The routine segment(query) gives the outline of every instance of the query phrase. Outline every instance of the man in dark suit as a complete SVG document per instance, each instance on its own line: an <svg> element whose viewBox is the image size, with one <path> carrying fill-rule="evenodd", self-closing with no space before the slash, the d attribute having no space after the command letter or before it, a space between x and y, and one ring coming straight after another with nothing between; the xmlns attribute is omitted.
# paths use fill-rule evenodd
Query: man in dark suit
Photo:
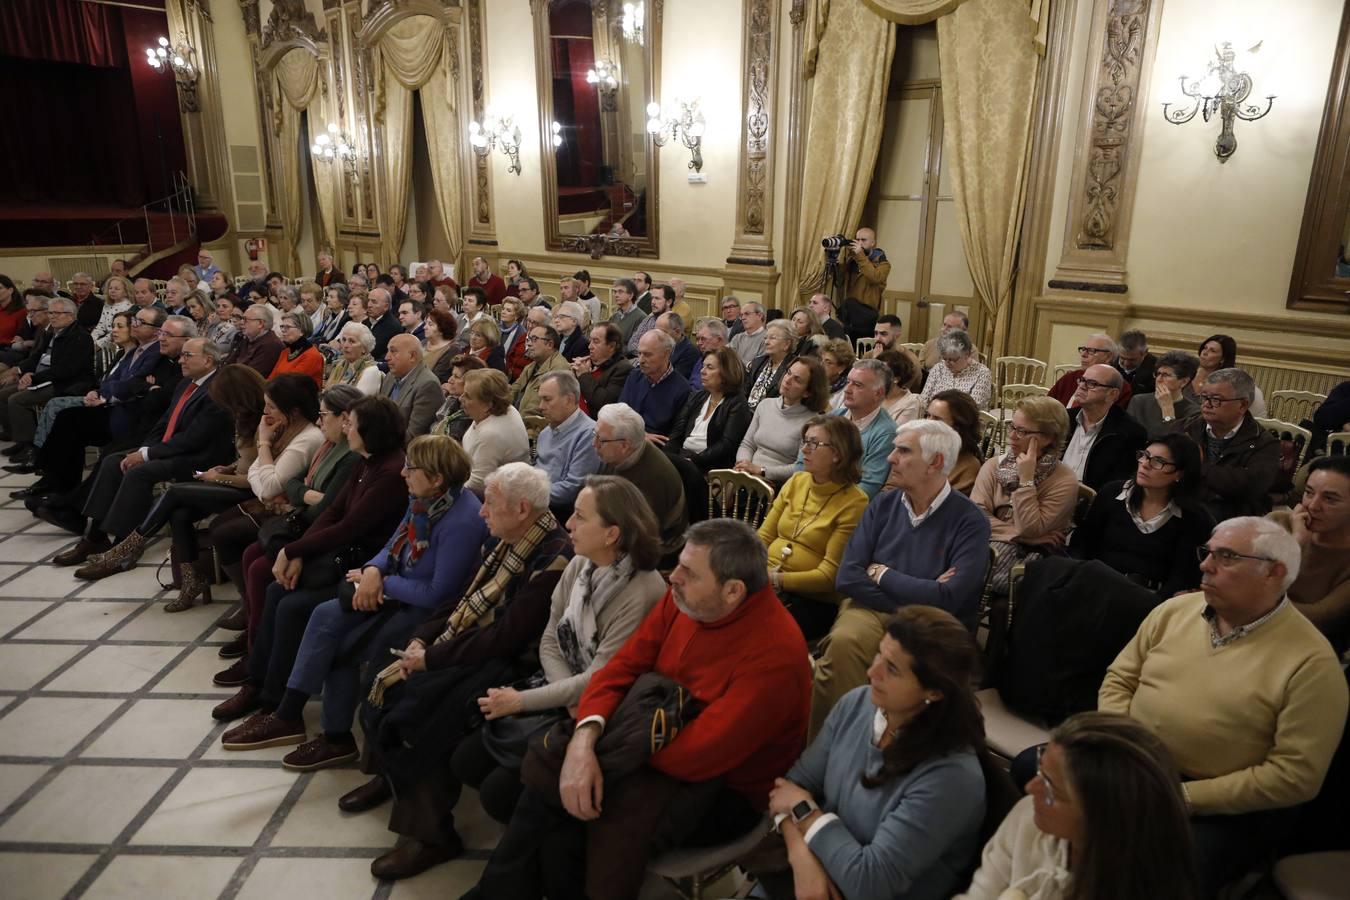
<svg viewBox="0 0 1350 900"><path fill-rule="evenodd" d="M1155 369L1157 362L1157 357L1149 352L1147 336L1143 331L1136 329L1124 332L1120 337L1118 353L1115 365L1131 388L1131 395L1155 392Z"/></svg>
<svg viewBox="0 0 1350 900"><path fill-rule="evenodd" d="M0 415L4 418L2 439L15 441L15 445L4 452L17 462L27 462L31 457L39 407L55 396L77 396L95 386L94 347L91 335L76 323L77 310L74 301L56 297L48 302L49 328L40 335L35 346L17 367L6 372L6 376L17 376L0 390Z"/></svg>
<svg viewBox="0 0 1350 900"><path fill-rule="evenodd" d="M106 455L96 469L81 515L50 506L41 506L36 513L43 520L82 535L76 546L52 558L53 564L66 566L84 563L92 554L107 551L141 523L152 504L154 485L162 481L182 481L191 479L195 473L229 461L234 453L233 441L234 425L228 413L212 399L208 390L222 363L220 348L199 337L187 341L179 358L183 376L170 405L138 449Z"/></svg>
<svg viewBox="0 0 1350 900"><path fill-rule="evenodd" d="M87 446L102 447L102 455L140 445L166 408L181 378L179 359L185 341L196 335L194 323L186 317L166 317L164 310L156 307L138 309L132 320L132 334L139 343L125 372L114 370L97 391L87 395L83 406L62 410L53 424L45 443L36 453L32 464L26 468L6 467L9 471L42 472L39 482L10 494L12 499L35 500L75 490L82 477ZM77 510L84 503L72 503Z"/></svg>
<svg viewBox="0 0 1350 900"><path fill-rule="evenodd" d="M223 348L228 354L227 364L239 364L248 366L258 372L264 379L268 378L285 347L274 331L277 312L269 303L255 303L243 313L242 338L231 348Z"/></svg>
<svg viewBox="0 0 1350 900"><path fill-rule="evenodd" d="M1063 453L1063 461L1073 470L1082 484L1098 490L1107 482L1131 478L1136 469L1136 453L1147 444L1147 432L1116 404L1123 381L1119 372L1110 365L1094 365L1086 369L1074 396L1075 408L1069 410L1071 423L1068 440Z"/></svg>
<svg viewBox="0 0 1350 900"><path fill-rule="evenodd" d="M823 329L827 336L832 339L847 338L847 332L844 326L833 315L835 311L834 306L829 297L822 293L816 293L810 299L808 305L818 318Z"/></svg>
<svg viewBox="0 0 1350 900"><path fill-rule="evenodd" d="M635 304L645 314L651 314L652 286L650 273L639 271L634 273L632 280L636 286L637 292Z"/></svg>
<svg viewBox="0 0 1350 900"><path fill-rule="evenodd" d="M395 315L391 313L391 299L389 291L385 288L375 288L369 292L367 306L368 324L376 340L372 353L373 358L380 362L384 360L390 339L403 332L403 328Z"/></svg>

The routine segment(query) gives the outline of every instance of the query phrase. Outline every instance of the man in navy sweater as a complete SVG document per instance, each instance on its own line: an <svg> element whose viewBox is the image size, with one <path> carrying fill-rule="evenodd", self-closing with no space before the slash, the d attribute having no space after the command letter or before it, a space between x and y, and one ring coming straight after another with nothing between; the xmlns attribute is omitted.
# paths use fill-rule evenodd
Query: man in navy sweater
<svg viewBox="0 0 1350 900"><path fill-rule="evenodd" d="M900 490L883 493L870 503L846 548L836 579L836 589L846 597L829 635L822 641L823 654L815 666L810 737L814 738L836 700L852 689L867 683L867 669L877 651L887 619L901 606L911 604L933 605L951 613L975 631L978 604L989 561L990 526L986 517L966 496L952 489L947 479L961 450L961 438L952 428L937 420L914 420L898 427L889 461Z"/></svg>
<svg viewBox="0 0 1350 900"><path fill-rule="evenodd" d="M665 444L674 421L687 399L690 391L688 380L672 367L671 358L676 343L670 335L659 329L653 329L642 336L638 346L638 365L630 374L619 397L619 402L625 403L641 415L645 423L648 438L661 445Z"/></svg>

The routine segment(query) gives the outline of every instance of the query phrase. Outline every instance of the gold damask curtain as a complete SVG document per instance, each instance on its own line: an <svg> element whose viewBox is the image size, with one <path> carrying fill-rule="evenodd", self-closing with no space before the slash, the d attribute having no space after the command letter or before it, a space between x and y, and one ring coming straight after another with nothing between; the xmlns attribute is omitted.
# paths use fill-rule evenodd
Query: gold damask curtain
<svg viewBox="0 0 1350 900"><path fill-rule="evenodd" d="M856 226L862 214L882 138L890 67L895 48L895 27L857 0L816 0L811 11L807 77L814 73L800 196L800 227L795 239L799 266L795 278L800 293L811 293L822 284L823 260L819 244L820 236Z"/></svg>
<svg viewBox="0 0 1350 900"><path fill-rule="evenodd" d="M398 260L406 232L411 180L412 152L413 91L420 91L433 184L452 259L459 255L462 239L457 82L453 31L429 16L411 16L396 23L380 38L381 78L386 141L387 201L383 240L386 260Z"/></svg>
<svg viewBox="0 0 1350 900"><path fill-rule="evenodd" d="M1025 197L1026 167L1030 146L1036 78L1040 59L1037 42L1039 24L1027 15L1026 0L971 0L938 21L939 60L942 74L946 157L966 258L979 299L987 311L984 343L997 355L1006 350L1010 300Z"/></svg>
<svg viewBox="0 0 1350 900"><path fill-rule="evenodd" d="M968 0L862 0L865 4L887 20L904 25L916 25L923 24L948 15ZM1045 31L1049 0L1023 0L1019 5L1031 19L1037 23L1036 42L1038 51L1043 54L1045 47Z"/></svg>
<svg viewBox="0 0 1350 900"><path fill-rule="evenodd" d="M279 210L290 247L291 272L303 272L306 264L299 258L298 241L303 213L301 195L301 154L309 151L300 147L300 123L302 111L309 110L306 149L326 127L320 96L322 72L316 57L304 50L296 49L285 54L274 67L273 74L280 96L278 137L280 174L279 185L283 208ZM320 215L321 242L331 249L336 245L335 177L332 165L321 165L316 160L312 166Z"/></svg>

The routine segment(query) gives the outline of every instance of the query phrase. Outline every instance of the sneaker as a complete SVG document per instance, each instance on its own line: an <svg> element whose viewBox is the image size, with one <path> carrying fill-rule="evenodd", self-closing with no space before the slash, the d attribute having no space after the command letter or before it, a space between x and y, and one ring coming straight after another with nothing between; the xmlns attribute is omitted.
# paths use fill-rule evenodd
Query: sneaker
<svg viewBox="0 0 1350 900"><path fill-rule="evenodd" d="M231 721L242 718L261 709L263 705L260 688L250 684L243 684L235 695L215 706L212 711L212 717L220 721Z"/></svg>
<svg viewBox="0 0 1350 900"><path fill-rule="evenodd" d="M303 723L291 723L278 718L275 713L259 713L249 718L242 724L225 732L222 736L223 749L235 751L252 750L303 743L307 734Z"/></svg>
<svg viewBox="0 0 1350 900"><path fill-rule="evenodd" d="M222 687L238 687L246 684L248 680L248 661L246 656L240 656L232 665L213 676L213 684Z"/></svg>
<svg viewBox="0 0 1350 900"><path fill-rule="evenodd" d="M336 766L356 760L359 754L355 740L333 742L324 733L317 737L302 744L284 757L282 763L284 768L295 771L312 771Z"/></svg>

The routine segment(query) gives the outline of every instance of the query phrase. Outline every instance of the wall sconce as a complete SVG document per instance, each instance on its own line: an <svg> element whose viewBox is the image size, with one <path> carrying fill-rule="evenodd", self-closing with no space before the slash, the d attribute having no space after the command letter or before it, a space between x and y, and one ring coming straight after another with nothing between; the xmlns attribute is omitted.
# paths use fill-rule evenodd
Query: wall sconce
<svg viewBox="0 0 1350 900"><path fill-rule="evenodd" d="M498 116L490 107L486 112L485 123L474 121L469 124L470 142L475 152L481 158L485 158L495 146L499 146L502 152L508 157L509 163L507 171L520 175L522 170L519 155L521 136L520 128L515 126L511 115ZM555 128L555 146L561 141Z"/></svg>
<svg viewBox="0 0 1350 900"><path fill-rule="evenodd" d="M556 121L551 122L552 143L555 148L561 147L563 140L561 135L562 127L560 123Z"/></svg>
<svg viewBox="0 0 1350 900"><path fill-rule="evenodd" d="M1266 116L1273 106L1274 95L1267 95L1264 109L1258 104L1245 104L1253 88L1252 77L1248 74L1236 71L1234 64L1237 55L1230 42L1223 42L1215 51L1216 60L1209 62L1206 77L1190 82L1187 75L1180 76L1181 90L1184 95L1195 100L1194 105L1169 111L1170 103L1163 103L1164 117L1172 124L1180 125L1191 121L1199 111L1206 123L1217 111L1222 123L1221 133L1215 144L1215 153L1222 164L1236 152L1237 142L1233 132L1234 119L1254 121ZM1246 53L1255 55L1263 42L1259 42Z"/></svg>
<svg viewBox="0 0 1350 900"><path fill-rule="evenodd" d="M703 163L701 146L706 124L702 113L698 108L698 100L682 101L677 98L675 102L678 112L662 115L660 104L653 102L648 104L647 111L649 118L646 128L656 146L661 147L674 138L678 138L691 153L691 160L687 167L700 173Z"/></svg>
<svg viewBox="0 0 1350 900"><path fill-rule="evenodd" d="M627 40L640 46L644 45L645 0L640 0L636 4L629 2L624 3L620 21L622 36Z"/></svg>
<svg viewBox="0 0 1350 900"><path fill-rule="evenodd" d="M601 110L611 112L617 109L617 90L619 86L618 65L602 58L594 60L593 67L587 72L586 79L588 83L596 86L601 100Z"/></svg>
<svg viewBox="0 0 1350 900"><path fill-rule="evenodd" d="M186 35L180 35L178 42L171 46L168 38L164 36L159 37L156 46L146 48L147 63L154 69L161 72L172 72L182 96L182 105L185 112L199 112L196 88L198 72L195 62L195 50L187 40Z"/></svg>
<svg viewBox="0 0 1350 900"><path fill-rule="evenodd" d="M347 176L353 182L358 181L358 174L356 165L358 153L353 139L341 131L338 125L329 122L326 132L318 135L310 149L313 158L328 163L340 160Z"/></svg>

